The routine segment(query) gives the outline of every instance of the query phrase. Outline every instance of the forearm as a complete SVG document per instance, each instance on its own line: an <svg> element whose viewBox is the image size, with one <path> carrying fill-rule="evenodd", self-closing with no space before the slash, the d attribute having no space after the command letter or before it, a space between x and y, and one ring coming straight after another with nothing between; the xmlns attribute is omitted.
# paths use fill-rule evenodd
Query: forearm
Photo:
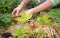
<svg viewBox="0 0 60 38"><path fill-rule="evenodd" d="M47 0L47 1L42 4L41 4L38 6L34 8L30 9L31 13L35 14L34 13L40 12L49 8L52 6L50 0Z"/></svg>
<svg viewBox="0 0 60 38"><path fill-rule="evenodd" d="M19 6L23 8L24 7L31 1L29 0L23 0Z"/></svg>

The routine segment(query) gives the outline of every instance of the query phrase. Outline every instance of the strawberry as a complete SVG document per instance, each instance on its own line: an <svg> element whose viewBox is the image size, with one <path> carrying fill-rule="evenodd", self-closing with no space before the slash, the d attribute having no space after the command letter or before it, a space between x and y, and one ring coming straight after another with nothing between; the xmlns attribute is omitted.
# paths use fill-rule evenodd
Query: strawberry
<svg viewBox="0 0 60 38"><path fill-rule="evenodd" d="M17 18L17 16L15 15L11 16L14 18Z"/></svg>
<svg viewBox="0 0 60 38"><path fill-rule="evenodd" d="M37 26L35 24L31 24L31 28L35 28Z"/></svg>

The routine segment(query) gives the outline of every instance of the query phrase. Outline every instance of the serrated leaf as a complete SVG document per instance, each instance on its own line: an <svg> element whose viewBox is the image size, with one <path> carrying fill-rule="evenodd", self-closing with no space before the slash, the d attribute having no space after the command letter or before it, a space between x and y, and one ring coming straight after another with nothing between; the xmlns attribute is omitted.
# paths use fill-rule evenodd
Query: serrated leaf
<svg viewBox="0 0 60 38"><path fill-rule="evenodd" d="M6 23L10 22L12 20L11 15L12 14L6 13L5 13L2 18L1 21L5 22Z"/></svg>
<svg viewBox="0 0 60 38"><path fill-rule="evenodd" d="M53 23L52 19L48 19L50 18L50 15L46 14L44 15L43 15L37 18L37 20L39 23L40 24L46 24L51 25Z"/></svg>
<svg viewBox="0 0 60 38"><path fill-rule="evenodd" d="M19 37L17 38L23 38L25 34L24 30L25 31L26 30L22 27L18 28L20 29L15 29L13 33L17 36Z"/></svg>
<svg viewBox="0 0 60 38"><path fill-rule="evenodd" d="M29 20L32 16L32 14L26 15L27 14L23 11L20 13L20 17L17 17L16 20L19 21L25 21Z"/></svg>

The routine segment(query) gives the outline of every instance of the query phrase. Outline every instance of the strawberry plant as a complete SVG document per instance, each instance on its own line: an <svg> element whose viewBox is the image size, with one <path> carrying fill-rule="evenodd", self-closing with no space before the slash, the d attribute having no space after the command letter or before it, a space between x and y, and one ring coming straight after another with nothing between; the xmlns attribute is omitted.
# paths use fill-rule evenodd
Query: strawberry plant
<svg viewBox="0 0 60 38"><path fill-rule="evenodd" d="M22 1L20 0L21 1L17 0L0 0L0 26L2 26L6 29L13 23L15 23L15 20L13 20L12 15L13 14L11 14L13 9L20 3L17 3Z"/></svg>
<svg viewBox="0 0 60 38"><path fill-rule="evenodd" d="M18 21L25 21L29 20L32 16L32 14L26 15L25 11L23 11L19 14L21 15L15 19Z"/></svg>
<svg viewBox="0 0 60 38"><path fill-rule="evenodd" d="M46 14L44 15L40 15L37 19L38 23L44 25L44 24L51 25L53 23L52 19L48 19L50 18L50 15Z"/></svg>
<svg viewBox="0 0 60 38"><path fill-rule="evenodd" d="M52 9L48 11L48 14L52 16L56 17L57 20L60 24L60 8L54 8L56 9Z"/></svg>
<svg viewBox="0 0 60 38"><path fill-rule="evenodd" d="M25 30L24 27L20 27L19 29L15 29L13 33L15 35L19 37L17 38L24 38L25 34Z"/></svg>

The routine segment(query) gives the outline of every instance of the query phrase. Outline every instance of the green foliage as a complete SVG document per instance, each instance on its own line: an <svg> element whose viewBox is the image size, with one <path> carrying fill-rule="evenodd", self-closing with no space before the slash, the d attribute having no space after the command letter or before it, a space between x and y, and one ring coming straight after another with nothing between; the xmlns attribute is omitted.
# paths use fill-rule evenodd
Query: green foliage
<svg viewBox="0 0 60 38"><path fill-rule="evenodd" d="M56 9L52 9L48 11L48 14L52 16L56 17L57 20L60 24L60 8L54 8Z"/></svg>
<svg viewBox="0 0 60 38"><path fill-rule="evenodd" d="M6 7L13 4L15 0L10 1L12 0L0 0L0 7Z"/></svg>
<svg viewBox="0 0 60 38"><path fill-rule="evenodd" d="M8 14L4 13L6 14L1 14L0 17L0 26L3 26L6 30L12 22L10 21L13 21L11 17L11 14L6 13ZM10 24L10 22L11 22L11 23Z"/></svg>
<svg viewBox="0 0 60 38"><path fill-rule="evenodd" d="M17 1L19 0L0 0L0 26L3 26L6 30L10 25L11 24L15 22L12 18L12 14L11 16L12 10L18 5Z"/></svg>
<svg viewBox="0 0 60 38"><path fill-rule="evenodd" d="M31 0L29 4L28 3L28 8L32 8L37 6L41 3L37 0Z"/></svg>
<svg viewBox="0 0 60 38"><path fill-rule="evenodd" d="M53 22L51 18L50 20L50 15L46 14L45 15L41 15L41 16L37 18L37 21L40 22L38 23L43 25L46 24L51 25Z"/></svg>
<svg viewBox="0 0 60 38"><path fill-rule="evenodd" d="M15 33L13 34L19 37L17 38L24 38L25 34L25 30L24 27L20 27L19 29L15 29L13 33Z"/></svg>
<svg viewBox="0 0 60 38"><path fill-rule="evenodd" d="M0 3L0 13L11 13L12 10L18 5L16 1L17 0L1 0Z"/></svg>
<svg viewBox="0 0 60 38"><path fill-rule="evenodd" d="M33 15L31 19L36 19L38 15L39 17L40 13L37 13Z"/></svg>
<svg viewBox="0 0 60 38"><path fill-rule="evenodd" d="M0 22L0 26L2 26L7 30L10 25L10 23L5 23L1 21Z"/></svg>
<svg viewBox="0 0 60 38"><path fill-rule="evenodd" d="M11 14L7 13L3 14L2 14L0 18L1 21L7 23L11 21L12 19Z"/></svg>
<svg viewBox="0 0 60 38"><path fill-rule="evenodd" d="M20 13L20 17L17 17L16 20L19 21L25 21L29 20L32 16L32 14L26 15L25 11L23 11Z"/></svg>

